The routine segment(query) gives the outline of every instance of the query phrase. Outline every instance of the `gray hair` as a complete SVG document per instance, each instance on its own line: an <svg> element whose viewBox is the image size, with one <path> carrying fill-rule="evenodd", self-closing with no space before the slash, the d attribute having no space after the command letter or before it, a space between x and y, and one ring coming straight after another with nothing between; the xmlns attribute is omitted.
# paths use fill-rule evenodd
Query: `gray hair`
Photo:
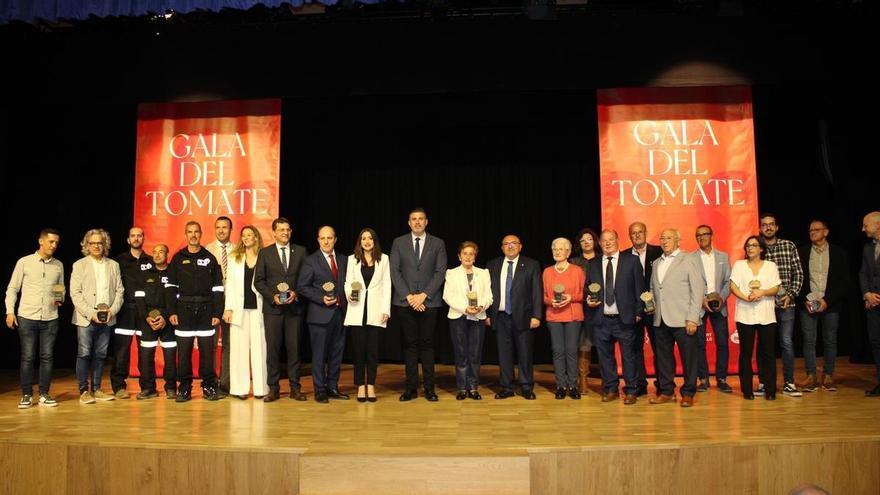
<svg viewBox="0 0 880 495"><path fill-rule="evenodd" d="M666 228L661 231L661 237L664 233L668 232L672 232L674 235L676 241L680 241L681 239L681 235L679 230L674 228Z"/></svg>
<svg viewBox="0 0 880 495"><path fill-rule="evenodd" d="M558 243L562 243L568 246L566 247L568 248L570 252L572 248L572 244L569 239L568 239L564 237L560 237L555 239L551 242L551 250Z"/></svg>
<svg viewBox="0 0 880 495"><path fill-rule="evenodd" d="M88 256L89 254L88 246L89 238L94 235L100 235L103 243L103 248L102 255L106 257L109 255L111 245L111 241L109 233L103 229L90 229L85 234L81 243L81 251L84 256Z"/></svg>

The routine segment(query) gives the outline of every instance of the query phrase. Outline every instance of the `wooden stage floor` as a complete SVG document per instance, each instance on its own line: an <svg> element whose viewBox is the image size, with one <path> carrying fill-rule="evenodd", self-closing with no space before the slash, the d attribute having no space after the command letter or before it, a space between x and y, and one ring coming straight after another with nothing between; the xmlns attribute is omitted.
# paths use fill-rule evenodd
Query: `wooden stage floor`
<svg viewBox="0 0 880 495"><path fill-rule="evenodd" d="M81 406L71 371L56 371L51 391L61 404L56 408L16 409L19 396L17 373L5 372L0 378L0 493L174 493L183 486L193 493L598 493L780 493L801 482L819 483L834 493L880 494L880 399L865 399L862 391L873 386L874 366L839 363L840 391L805 394L803 398L745 401L738 392L728 396L714 389L697 395L696 407L687 410L674 405L600 403L597 378L590 379L593 392L579 401L554 399L552 367L539 365L536 374L538 400L530 402L518 397L501 401L492 399L497 367L483 366L483 401L455 401L453 368L438 366L440 402L430 403L422 398L405 404L396 400L403 383L402 365L380 366L377 403L359 403L353 399L350 365L343 370L342 385L353 400L319 404L312 400L310 377L302 381L310 401L297 403L285 397L273 404L230 398L217 402L202 401L197 387L192 401L183 405L161 398L144 401L130 399ZM130 390L137 391L137 379L129 381Z"/></svg>

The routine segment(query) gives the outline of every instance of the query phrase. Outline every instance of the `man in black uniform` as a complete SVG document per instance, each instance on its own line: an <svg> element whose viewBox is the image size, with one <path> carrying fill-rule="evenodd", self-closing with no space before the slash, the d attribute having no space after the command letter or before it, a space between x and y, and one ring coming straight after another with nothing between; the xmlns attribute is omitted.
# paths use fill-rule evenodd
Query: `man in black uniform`
<svg viewBox="0 0 880 495"><path fill-rule="evenodd" d="M186 224L185 231L187 246L175 255L169 267L166 288L166 307L169 314L169 322L176 327L175 333L178 346L178 377L180 382L176 402L187 402L191 399L192 375L192 353L195 340L198 339L199 355L199 375L202 381L203 397L208 400L219 400L218 382L214 367L214 335L224 308L224 291L221 268L213 255L200 245L202 231L198 222L191 221Z"/></svg>
<svg viewBox="0 0 880 495"><path fill-rule="evenodd" d="M138 331L141 336L139 350L140 393L135 397L140 400L158 397L156 385L155 362L156 348L161 345L164 359L163 374L166 399L176 399L176 373L177 344L173 326L167 321L168 315L166 308L165 286L168 282L167 268L168 247L163 244L159 244L153 248L153 267L142 273L141 282L135 291L138 317Z"/></svg>
<svg viewBox="0 0 880 495"><path fill-rule="evenodd" d="M133 227L129 230L127 241L130 249L115 258L119 265L123 285L125 289L123 306L117 318L117 325L114 330L113 341L114 360L110 375L111 383L114 396L118 399L128 399L126 380L129 376L130 352L132 337L136 334L139 327L138 322L137 307L134 294L137 287L140 283L141 273L153 267L151 258L143 252L144 236L144 230L138 227Z"/></svg>

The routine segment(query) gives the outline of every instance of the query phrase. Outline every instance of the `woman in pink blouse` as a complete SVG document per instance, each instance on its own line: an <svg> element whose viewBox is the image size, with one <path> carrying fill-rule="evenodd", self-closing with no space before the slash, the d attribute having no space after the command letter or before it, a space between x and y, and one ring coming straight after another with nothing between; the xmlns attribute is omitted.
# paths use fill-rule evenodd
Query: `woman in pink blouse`
<svg viewBox="0 0 880 495"><path fill-rule="evenodd" d="M572 246L567 238L556 238L551 245L554 264L543 271L544 302L546 306L546 320L551 336L554 366L557 385L555 399L564 399L566 395L574 399L580 399L581 395L577 386L578 371L577 364L577 356L580 332L584 316L583 310L585 274L581 268L569 262Z"/></svg>

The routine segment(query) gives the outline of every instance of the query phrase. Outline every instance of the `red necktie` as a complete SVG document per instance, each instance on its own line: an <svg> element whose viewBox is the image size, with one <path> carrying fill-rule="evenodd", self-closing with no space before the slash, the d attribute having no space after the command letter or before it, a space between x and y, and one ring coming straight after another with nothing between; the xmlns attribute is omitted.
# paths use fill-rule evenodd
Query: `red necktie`
<svg viewBox="0 0 880 495"><path fill-rule="evenodd" d="M333 273L334 280L338 282L339 274L337 265L335 261L335 256L332 254L329 255L330 260L330 264L332 275Z"/></svg>

